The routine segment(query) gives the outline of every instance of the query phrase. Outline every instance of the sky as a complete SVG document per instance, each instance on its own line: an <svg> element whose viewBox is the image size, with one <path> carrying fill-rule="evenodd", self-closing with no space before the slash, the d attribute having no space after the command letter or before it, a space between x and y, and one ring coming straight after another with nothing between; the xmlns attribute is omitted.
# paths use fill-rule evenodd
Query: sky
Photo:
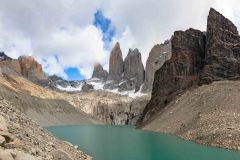
<svg viewBox="0 0 240 160"><path fill-rule="evenodd" d="M14 58L23 55L29 55L34 57L37 61L43 65L44 72L48 75L55 74L69 80L78 80L92 77L91 76L95 63L101 63L106 70L108 70L108 62L111 49L117 41L119 42L123 53L123 58L125 58L129 48L138 48L142 55L143 64L145 65L148 55L151 49L155 44L159 44L170 38L176 30L185 30L191 27L197 29L204 31L206 30L207 17L210 7L213 7L240 27L240 0L234 0L161 0L98 0L4 0L0 0L0 51L4 51L8 55Z"/></svg>

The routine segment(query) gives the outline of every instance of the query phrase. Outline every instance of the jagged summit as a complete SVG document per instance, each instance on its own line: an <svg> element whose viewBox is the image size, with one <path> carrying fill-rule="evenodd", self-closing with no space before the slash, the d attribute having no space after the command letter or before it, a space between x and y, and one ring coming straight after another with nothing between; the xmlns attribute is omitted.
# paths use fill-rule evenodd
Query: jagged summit
<svg viewBox="0 0 240 160"><path fill-rule="evenodd" d="M8 56L3 52L0 52L0 60L12 60L12 58Z"/></svg>
<svg viewBox="0 0 240 160"><path fill-rule="evenodd" d="M171 41L172 51L172 56L170 60L166 61L162 67L156 71L153 84L152 97L144 112L144 120L147 120L151 116L161 110L179 94L195 85L212 83L214 81L225 80L240 79L240 38L236 26L221 14L214 9L210 9L208 17L206 33L193 29L189 29L185 31L176 31Z"/></svg>
<svg viewBox="0 0 240 160"><path fill-rule="evenodd" d="M135 79L135 82L138 87L143 83L144 79L144 67L142 63L141 54L138 49L134 49L134 50L129 49L128 55L127 56L124 61L124 77L128 79Z"/></svg>
<svg viewBox="0 0 240 160"><path fill-rule="evenodd" d="M102 65L100 63L96 63L94 67L93 74L92 73L92 78L96 78L104 80L106 80L108 76L108 72L107 71L103 69Z"/></svg>
<svg viewBox="0 0 240 160"><path fill-rule="evenodd" d="M108 79L111 80L117 80L117 81L121 80L123 73L123 68L124 64L122 56L122 52L120 46L121 45L117 42L113 48L110 54L109 65L109 74Z"/></svg>

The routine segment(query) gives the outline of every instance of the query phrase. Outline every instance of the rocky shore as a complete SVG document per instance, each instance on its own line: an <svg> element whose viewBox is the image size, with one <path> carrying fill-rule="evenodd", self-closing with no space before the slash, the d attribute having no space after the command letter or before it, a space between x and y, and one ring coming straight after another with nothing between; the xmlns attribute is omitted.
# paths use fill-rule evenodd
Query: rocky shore
<svg viewBox="0 0 240 160"><path fill-rule="evenodd" d="M10 102L7 101L0 97L0 159L3 160L89 160L92 158L81 151L76 149L69 144L56 138L50 134L44 129L38 125L32 120L20 112L16 107L12 106Z"/></svg>

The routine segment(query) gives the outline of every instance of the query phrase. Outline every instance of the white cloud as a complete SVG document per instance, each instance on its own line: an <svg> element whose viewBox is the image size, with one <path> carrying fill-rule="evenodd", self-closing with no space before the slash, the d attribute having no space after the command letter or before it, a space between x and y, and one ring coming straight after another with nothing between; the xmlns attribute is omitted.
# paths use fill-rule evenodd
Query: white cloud
<svg viewBox="0 0 240 160"><path fill-rule="evenodd" d="M109 0L36 0L26 0L22 1L16 0L0 0L0 49L6 51L10 56L17 57L23 54L32 55L43 63L45 71L49 74L58 74L66 78L64 71L67 67L77 67L85 77L90 77L93 67L93 62L101 62L106 69L108 65L109 52L104 49L104 43L102 40L102 35L100 30L92 25L94 14L98 9L102 9L104 15L112 21L112 25L116 28L116 34L113 42L119 41L123 51L123 56L126 56L129 48L138 48L142 54L143 63L145 63L149 53L154 44L161 43L170 38L175 30L184 30L190 27L206 31L207 15L210 7L214 7L236 24L240 25L239 19L240 11L240 0L207 0L203 1L191 0L130 0L121 0L117 1Z"/></svg>

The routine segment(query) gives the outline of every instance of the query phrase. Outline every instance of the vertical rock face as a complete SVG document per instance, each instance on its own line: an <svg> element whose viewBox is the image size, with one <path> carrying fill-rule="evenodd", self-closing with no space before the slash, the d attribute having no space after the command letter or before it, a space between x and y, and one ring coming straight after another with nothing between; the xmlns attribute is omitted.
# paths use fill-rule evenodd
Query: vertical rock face
<svg viewBox="0 0 240 160"><path fill-rule="evenodd" d="M20 65L21 70L21 74L27 78L34 81L45 80L47 79L42 69L42 67L33 57L29 56L22 56L21 58L20 56L18 60Z"/></svg>
<svg viewBox="0 0 240 160"><path fill-rule="evenodd" d="M128 55L127 56L124 61L124 78L130 79L134 79L136 85L140 87L144 80L144 67L142 63L141 54L138 50L139 49L135 49L133 50L129 49Z"/></svg>
<svg viewBox="0 0 240 160"><path fill-rule="evenodd" d="M211 9L209 13L207 25L207 32L206 47L207 47L205 60L205 64L201 79L201 83L208 83L216 80L227 79L234 79L239 78L240 74L240 38L238 33L237 28L232 22L215 10Z"/></svg>
<svg viewBox="0 0 240 160"><path fill-rule="evenodd" d="M102 80L106 80L107 76L108 76L108 72L105 70L103 68L101 64L97 63L96 65L95 63L94 70L92 76L92 78L97 78Z"/></svg>
<svg viewBox="0 0 240 160"><path fill-rule="evenodd" d="M111 52L110 56L109 65L109 74L108 79L111 80L117 80L117 81L121 80L123 74L123 70L124 64L122 56L122 52L120 48L120 44L118 43L117 42Z"/></svg>
<svg viewBox="0 0 240 160"><path fill-rule="evenodd" d="M152 48L149 54L149 56L146 63L145 76L144 84L142 90L142 92L150 92L152 91L152 87L154 79L154 75L157 70L163 65L166 60L170 59L172 54L171 47L171 41L167 41L163 43L165 44L156 45Z"/></svg>
<svg viewBox="0 0 240 160"><path fill-rule="evenodd" d="M161 109L177 95L181 91L197 83L199 74L203 66L202 57L204 57L205 45L204 46L205 37L202 31L194 30L194 29L190 29L184 32L182 31L177 31L175 32L171 42L172 44L172 58L165 63L155 74L152 92L152 97L150 101L146 107L144 111L144 116L145 114L144 120L148 119L148 118Z"/></svg>

